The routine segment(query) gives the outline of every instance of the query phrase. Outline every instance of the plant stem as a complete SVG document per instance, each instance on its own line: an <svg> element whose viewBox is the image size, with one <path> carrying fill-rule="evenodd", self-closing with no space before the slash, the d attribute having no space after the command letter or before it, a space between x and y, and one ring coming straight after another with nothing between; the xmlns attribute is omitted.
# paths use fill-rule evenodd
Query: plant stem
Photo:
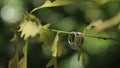
<svg viewBox="0 0 120 68"><path fill-rule="evenodd" d="M106 40L112 40L118 42L120 42L120 41L109 37L104 37L94 36L88 35L84 33L84 36L95 38ZM72 32L64 31L57 30L53 29L44 29L43 27L43 29L48 31L57 32L65 34L72 34Z"/></svg>
<svg viewBox="0 0 120 68"><path fill-rule="evenodd" d="M120 40L117 40L113 38L109 37L101 37L97 36L85 35L85 36L89 37L96 38L104 40L110 40L115 41L119 43L120 41Z"/></svg>
<svg viewBox="0 0 120 68"><path fill-rule="evenodd" d="M42 28L45 30L52 31L53 32L57 32L65 34L71 34L73 32L63 31L52 29L46 29Z"/></svg>

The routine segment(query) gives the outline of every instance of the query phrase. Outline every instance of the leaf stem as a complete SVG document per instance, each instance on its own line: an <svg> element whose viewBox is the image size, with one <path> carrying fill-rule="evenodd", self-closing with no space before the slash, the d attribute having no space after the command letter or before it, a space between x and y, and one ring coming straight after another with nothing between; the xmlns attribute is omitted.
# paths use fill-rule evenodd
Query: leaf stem
<svg viewBox="0 0 120 68"><path fill-rule="evenodd" d="M65 34L71 34L73 32L63 31L52 29L46 29L42 28L45 30L52 31L53 32L57 32Z"/></svg>
<svg viewBox="0 0 120 68"><path fill-rule="evenodd" d="M97 36L85 35L86 36L94 38L96 38L104 40L110 40L115 41L119 43L120 41L120 40L117 40L113 38L109 37L103 37Z"/></svg>

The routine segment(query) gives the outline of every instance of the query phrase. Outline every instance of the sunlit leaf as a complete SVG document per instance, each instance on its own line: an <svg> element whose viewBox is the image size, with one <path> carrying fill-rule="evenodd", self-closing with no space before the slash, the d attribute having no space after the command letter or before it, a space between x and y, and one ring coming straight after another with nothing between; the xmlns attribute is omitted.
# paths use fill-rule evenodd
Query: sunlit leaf
<svg viewBox="0 0 120 68"><path fill-rule="evenodd" d="M85 29L84 27L83 34L92 34L90 33L95 34L95 32L93 32L93 29L103 23L104 22L100 19L96 21L92 21Z"/></svg>
<svg viewBox="0 0 120 68"><path fill-rule="evenodd" d="M51 50L52 51L52 55L53 57L57 57L57 51L58 51L57 47L59 39L59 33L58 31L53 42Z"/></svg>
<svg viewBox="0 0 120 68"><path fill-rule="evenodd" d="M52 66L54 66L54 68L57 68L57 58L56 57L52 57L46 66L46 68L48 68Z"/></svg>
<svg viewBox="0 0 120 68"><path fill-rule="evenodd" d="M20 61L19 60L18 67L16 68L27 68L27 52L28 40L27 40L23 49L23 53L24 55Z"/></svg>
<svg viewBox="0 0 120 68"><path fill-rule="evenodd" d="M21 30L21 37L25 36L24 37L24 41L25 40L29 37L31 37L29 36L33 37L38 34L40 30L42 27L42 25L41 25L39 20L34 16L30 14L31 15L27 15L24 19L24 20L20 25L20 29L18 31L20 32Z"/></svg>
<svg viewBox="0 0 120 68"><path fill-rule="evenodd" d="M58 0L51 2L50 0L46 0L46 2L41 6L34 9L29 13L31 13L41 8L50 7L61 6L71 4L76 3L80 0Z"/></svg>
<svg viewBox="0 0 120 68"><path fill-rule="evenodd" d="M15 43L15 53L13 57L9 60L9 63L8 68L17 68L18 61L19 61L18 48L18 39L16 35L16 33L13 38L10 40Z"/></svg>
<svg viewBox="0 0 120 68"><path fill-rule="evenodd" d="M87 30L89 30L93 28L98 26L104 22L100 19L101 20L94 21L90 23L87 27Z"/></svg>

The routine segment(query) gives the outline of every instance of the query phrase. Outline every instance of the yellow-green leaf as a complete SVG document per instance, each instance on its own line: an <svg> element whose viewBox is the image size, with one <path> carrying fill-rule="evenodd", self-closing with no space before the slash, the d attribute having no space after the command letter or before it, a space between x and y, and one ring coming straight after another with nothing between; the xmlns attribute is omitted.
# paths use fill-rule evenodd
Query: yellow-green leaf
<svg viewBox="0 0 120 68"><path fill-rule="evenodd" d="M47 24L43 26L39 33L40 35L39 41L42 42L44 42L43 46L44 44L45 48L47 46L51 46L55 36L54 32L52 32L46 29L48 29L50 25L51 24Z"/></svg>
<svg viewBox="0 0 120 68"><path fill-rule="evenodd" d="M42 51L44 54L45 55L48 57L51 56L51 51L50 51L52 44L54 40L55 34L55 32L51 32L48 28L49 28L50 24L47 24L43 26L39 33L40 34L39 41L39 42L43 42L42 47Z"/></svg>
<svg viewBox="0 0 120 68"><path fill-rule="evenodd" d="M15 52L14 56L10 59L8 64L8 68L17 68L18 61L19 61L18 48L18 39L16 33L13 38L10 40L13 41L15 44Z"/></svg>
<svg viewBox="0 0 120 68"><path fill-rule="evenodd" d="M58 31L53 42L51 50L52 51L52 55L53 57L57 57L57 50L58 52L57 46L59 39L59 33Z"/></svg>
<svg viewBox="0 0 120 68"><path fill-rule="evenodd" d="M51 56L51 47L53 43L55 36L55 32L52 32L48 30L44 30L48 28L48 25L43 26L44 29L41 29L39 35L40 33L39 42L43 42L42 47L43 53L48 56ZM50 51L49 52L47 51L46 50L46 49Z"/></svg>
<svg viewBox="0 0 120 68"><path fill-rule="evenodd" d="M25 45L23 49L23 53L24 55L20 61L19 60L18 67L16 68L27 68L27 51L28 41L27 39Z"/></svg>
<svg viewBox="0 0 120 68"><path fill-rule="evenodd" d="M18 31L20 32L21 30L21 37L25 36L24 37L24 41L25 40L29 37L31 37L29 36L33 37L38 34L41 28L42 28L42 24L41 26L39 19L38 21L38 18L33 15L30 14L28 15L24 18L24 20L20 25L20 29Z"/></svg>
<svg viewBox="0 0 120 68"><path fill-rule="evenodd" d="M54 68L57 68L57 58L56 57L52 57L46 66L46 68L48 68L52 66L54 66Z"/></svg>
<svg viewBox="0 0 120 68"><path fill-rule="evenodd" d="M45 40L50 39L47 37L52 37L49 35L52 35L48 33L52 33L51 32L47 30L45 30L49 28L50 24L47 24L43 26L39 33L40 34L40 38L39 41L42 42L47 41Z"/></svg>
<svg viewBox="0 0 120 68"><path fill-rule="evenodd" d="M49 28L51 24L47 24L43 26L43 29L48 29Z"/></svg>
<svg viewBox="0 0 120 68"><path fill-rule="evenodd" d="M82 48L78 48L78 61L80 61L80 58L82 54Z"/></svg>
<svg viewBox="0 0 120 68"><path fill-rule="evenodd" d="M80 58L80 64L82 64L83 66L84 57L82 53L79 58Z"/></svg>
<svg viewBox="0 0 120 68"><path fill-rule="evenodd" d="M40 9L41 8L50 7L61 6L71 4L76 3L80 0L57 0L53 2L49 1L51 0L46 0L46 2L41 6L34 9L29 13L31 13L35 11Z"/></svg>
<svg viewBox="0 0 120 68"><path fill-rule="evenodd" d="M104 22L100 19L96 21L92 21L85 29L84 27L83 34L83 35L88 34L95 34L94 30L93 32L94 27L96 27L103 23Z"/></svg>
<svg viewBox="0 0 120 68"><path fill-rule="evenodd" d="M66 44L67 45L64 41L58 41L57 49L58 51L57 52L57 56L60 57L63 55L65 55L67 52Z"/></svg>
<svg viewBox="0 0 120 68"><path fill-rule="evenodd" d="M81 56L79 57L80 59L80 64L83 66L85 66L89 60L88 59L87 55L86 54L82 52Z"/></svg>
<svg viewBox="0 0 120 68"><path fill-rule="evenodd" d="M96 21L92 21L87 27L87 31L88 30L92 29L92 27L96 27L103 23L104 22L100 19Z"/></svg>

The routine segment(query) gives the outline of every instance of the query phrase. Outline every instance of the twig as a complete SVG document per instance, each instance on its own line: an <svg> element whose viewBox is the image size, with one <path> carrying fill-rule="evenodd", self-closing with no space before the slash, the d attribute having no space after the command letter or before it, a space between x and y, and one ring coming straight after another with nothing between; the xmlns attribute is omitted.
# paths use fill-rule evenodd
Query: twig
<svg viewBox="0 0 120 68"><path fill-rule="evenodd" d="M104 37L96 36L84 35L86 36L96 38L106 40L110 40L115 41L119 43L120 43L120 40L117 40L113 38L109 37Z"/></svg>

